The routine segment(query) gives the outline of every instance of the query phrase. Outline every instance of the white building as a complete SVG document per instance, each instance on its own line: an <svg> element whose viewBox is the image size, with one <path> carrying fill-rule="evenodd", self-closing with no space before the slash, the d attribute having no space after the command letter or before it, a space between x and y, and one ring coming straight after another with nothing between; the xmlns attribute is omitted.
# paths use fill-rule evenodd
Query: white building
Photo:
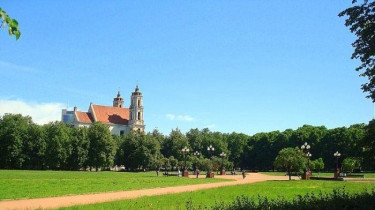
<svg viewBox="0 0 375 210"><path fill-rule="evenodd" d="M94 122L100 122L106 124L109 128L112 134L122 135L130 132L131 131L136 131L145 132L145 127L143 117L143 97L137 85L134 92L131 95L131 103L129 108L124 108L124 101L119 92L118 92L117 96L113 101L113 106L109 106L97 105L90 103L89 107L88 112L82 112L77 110L75 106L73 111L69 111L66 109L62 109L62 121L66 123L71 123L75 127L81 127L83 126L88 127Z"/></svg>

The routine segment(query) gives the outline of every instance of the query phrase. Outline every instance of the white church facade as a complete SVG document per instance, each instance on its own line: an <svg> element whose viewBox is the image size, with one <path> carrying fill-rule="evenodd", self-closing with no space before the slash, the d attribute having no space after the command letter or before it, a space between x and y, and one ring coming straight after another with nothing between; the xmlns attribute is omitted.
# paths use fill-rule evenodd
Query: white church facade
<svg viewBox="0 0 375 210"><path fill-rule="evenodd" d="M66 123L70 123L73 127L89 127L92 123L96 122L100 122L108 126L112 134L123 135L129 133L130 131L134 131L145 132L145 127L143 117L143 97L137 85L134 92L131 95L131 102L129 108L124 108L124 101L119 92L118 92L117 96L113 101L113 106L109 106L97 105L90 103L89 107L87 112L82 112L77 110L75 106L73 111L69 111L66 109L62 109L62 122Z"/></svg>

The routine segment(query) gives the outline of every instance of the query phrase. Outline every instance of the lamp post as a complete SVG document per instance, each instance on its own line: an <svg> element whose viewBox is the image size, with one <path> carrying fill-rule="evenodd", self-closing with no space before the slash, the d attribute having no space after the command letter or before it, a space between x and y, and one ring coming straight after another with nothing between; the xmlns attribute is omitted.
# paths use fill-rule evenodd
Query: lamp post
<svg viewBox="0 0 375 210"><path fill-rule="evenodd" d="M301 144L301 151L302 149L303 153L307 153L305 154L308 160L307 172L306 170L303 177L305 179L310 179L310 175L309 160L312 155L309 151L311 147L306 141L302 146Z"/></svg>
<svg viewBox="0 0 375 210"><path fill-rule="evenodd" d="M338 178L340 173L340 171L338 167L338 162L341 155L341 153L339 153L338 151L334 153L334 157L336 157L336 169L334 173L334 178Z"/></svg>
<svg viewBox="0 0 375 210"><path fill-rule="evenodd" d="M211 145L207 147L207 150L210 155L211 160L212 159L213 153L215 149L212 145Z"/></svg>
<svg viewBox="0 0 375 210"><path fill-rule="evenodd" d="M192 154L198 158L198 156L201 154L197 151L196 151ZM195 173L197 173L197 168L195 164Z"/></svg>
<svg viewBox="0 0 375 210"><path fill-rule="evenodd" d="M190 149L185 146L182 150L184 157L184 162L185 160L184 165L184 176L187 177L188 177L188 172L186 168L186 154L190 151L188 150Z"/></svg>
<svg viewBox="0 0 375 210"><path fill-rule="evenodd" d="M196 151L192 154L195 156L199 156L201 154L197 151Z"/></svg>
<svg viewBox="0 0 375 210"><path fill-rule="evenodd" d="M225 171L223 163L223 161L226 155L223 151L220 155L221 159L222 159L221 166L221 175L225 175Z"/></svg>
<svg viewBox="0 0 375 210"><path fill-rule="evenodd" d="M306 156L308 159L308 163L307 168L308 166L308 170L310 173L310 167L309 162L312 155L310 152L307 152Z"/></svg>
<svg viewBox="0 0 375 210"><path fill-rule="evenodd" d="M212 164L213 166L212 161L213 154L215 150L215 148L211 145L207 147L207 150L210 155L211 163L211 167L212 168ZM212 169L211 168L210 170L209 173L207 175L208 178L213 178L214 176L213 171L212 173Z"/></svg>

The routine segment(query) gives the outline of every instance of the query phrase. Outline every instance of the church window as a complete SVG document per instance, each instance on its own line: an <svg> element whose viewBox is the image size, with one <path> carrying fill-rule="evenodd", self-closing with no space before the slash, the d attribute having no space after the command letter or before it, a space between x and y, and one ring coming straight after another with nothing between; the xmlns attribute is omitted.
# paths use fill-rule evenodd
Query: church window
<svg viewBox="0 0 375 210"><path fill-rule="evenodd" d="M138 100L138 106L141 106L141 102L142 101Z"/></svg>
<svg viewBox="0 0 375 210"><path fill-rule="evenodd" d="M138 120L141 120L141 114L142 113L138 112Z"/></svg>

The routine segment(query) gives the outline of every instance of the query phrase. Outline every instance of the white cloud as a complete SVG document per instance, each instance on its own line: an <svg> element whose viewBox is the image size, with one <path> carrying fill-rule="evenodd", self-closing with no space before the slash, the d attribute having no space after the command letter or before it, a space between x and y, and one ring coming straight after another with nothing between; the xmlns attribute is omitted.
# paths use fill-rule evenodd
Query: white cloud
<svg viewBox="0 0 375 210"><path fill-rule="evenodd" d="M65 106L61 103L28 103L21 100L0 100L0 115L4 115L5 113L20 114L24 115L24 116L28 115L32 117L33 122L40 124L44 124L48 123L52 121L61 120L61 111Z"/></svg>
<svg viewBox="0 0 375 210"><path fill-rule="evenodd" d="M181 115L167 114L166 116L169 120L184 121L191 121L195 120L194 118L188 115Z"/></svg>
<svg viewBox="0 0 375 210"><path fill-rule="evenodd" d="M7 62L1 61L0 62L0 69L5 70L19 71L28 72L37 72L37 70L31 67L19 65Z"/></svg>

